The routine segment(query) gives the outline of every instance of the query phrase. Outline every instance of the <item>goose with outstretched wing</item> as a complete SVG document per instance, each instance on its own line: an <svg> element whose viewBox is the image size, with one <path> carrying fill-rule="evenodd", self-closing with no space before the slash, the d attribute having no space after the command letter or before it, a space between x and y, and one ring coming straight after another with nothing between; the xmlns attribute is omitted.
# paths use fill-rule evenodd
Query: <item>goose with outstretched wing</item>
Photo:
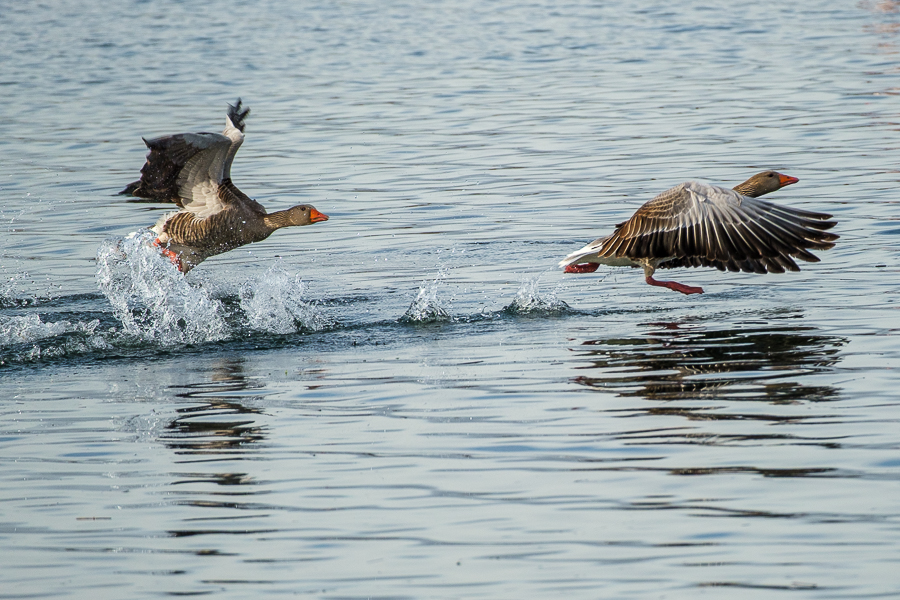
<svg viewBox="0 0 900 600"><path fill-rule="evenodd" d="M642 267L648 284L667 288L686 294L703 293L702 288L652 278L656 269L683 267L714 267L721 270L761 273L799 271L795 258L808 262L820 262L809 250L826 250L832 248L839 236L827 231L836 224L831 215L788 207L757 198L799 180L770 170L757 174L733 189L693 181L683 183L660 194L639 208L630 219L618 225L611 235L598 239L566 257L558 264L568 273L586 273L596 271L600 265Z"/></svg>
<svg viewBox="0 0 900 600"><path fill-rule="evenodd" d="M327 216L306 204L271 213L236 187L231 179L231 164L244 139L244 121L250 110L242 109L240 98L235 105L229 105L224 133L186 133L160 137L144 141L150 151L141 172L141 178L127 186L121 193L158 202L173 202L182 209L165 215L151 228L158 236L154 243L181 271L185 273L207 258L247 244L264 240L274 231L283 227L307 225L327 220Z"/></svg>

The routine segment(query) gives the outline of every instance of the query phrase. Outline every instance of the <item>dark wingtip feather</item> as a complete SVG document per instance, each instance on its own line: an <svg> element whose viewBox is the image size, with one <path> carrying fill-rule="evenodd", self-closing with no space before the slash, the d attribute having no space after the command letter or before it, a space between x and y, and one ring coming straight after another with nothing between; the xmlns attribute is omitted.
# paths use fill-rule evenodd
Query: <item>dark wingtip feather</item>
<svg viewBox="0 0 900 600"><path fill-rule="evenodd" d="M251 111L248 107L242 110L242 100L238 98L235 105L229 104L228 116L234 126L243 133L245 126L244 121Z"/></svg>
<svg viewBox="0 0 900 600"><path fill-rule="evenodd" d="M137 190L141 183L141 181L139 180L131 183L127 185L125 189L124 189L117 194L121 195L127 195L131 196L135 190Z"/></svg>

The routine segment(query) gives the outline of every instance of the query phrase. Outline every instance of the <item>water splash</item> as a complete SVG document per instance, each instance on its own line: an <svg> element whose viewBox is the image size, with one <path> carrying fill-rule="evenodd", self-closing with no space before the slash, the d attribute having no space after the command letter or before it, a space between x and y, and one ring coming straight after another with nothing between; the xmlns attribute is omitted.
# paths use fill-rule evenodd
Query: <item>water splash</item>
<svg viewBox="0 0 900 600"><path fill-rule="evenodd" d="M151 244L156 235L146 228L122 238L115 238L105 241L98 250L97 260L98 264L97 280L100 290L108 299L126 334L163 345L199 343L222 340L229 336L229 328L225 320L223 306L201 286L193 285Z"/></svg>
<svg viewBox="0 0 900 600"><path fill-rule="evenodd" d="M278 334L285 334L303 331L320 331L333 325L316 306L302 300L306 287L300 276L288 274L280 264L276 263L260 276L243 284L240 289L240 305L245 314L247 325L254 330Z"/></svg>
<svg viewBox="0 0 900 600"><path fill-rule="evenodd" d="M8 316L0 315L0 346L7 346L15 344L30 343L40 340L74 332L88 334L93 334L99 325L99 320L96 319L88 322L74 323L64 320L53 322L44 322L38 313L33 313L22 316Z"/></svg>
<svg viewBox="0 0 900 600"><path fill-rule="evenodd" d="M441 269L432 282L423 284L419 289L417 295L406 312L400 319L400 323L421 324L443 322L452 320L451 316L439 303L437 299L437 290L446 273Z"/></svg>
<svg viewBox="0 0 900 600"><path fill-rule="evenodd" d="M562 286L558 285L551 293L541 295L539 288L540 275L531 278L523 281L513 300L508 306L504 307L503 311L509 314L522 315L545 316L563 313L571 309L568 304L559 299L557 295Z"/></svg>
<svg viewBox="0 0 900 600"><path fill-rule="evenodd" d="M64 320L53 322L45 322L37 312L21 316L10 316L0 315L0 367L15 363L28 362L48 358L87 353L92 351L110 349L110 344L97 330L100 324L98 319L74 323Z"/></svg>

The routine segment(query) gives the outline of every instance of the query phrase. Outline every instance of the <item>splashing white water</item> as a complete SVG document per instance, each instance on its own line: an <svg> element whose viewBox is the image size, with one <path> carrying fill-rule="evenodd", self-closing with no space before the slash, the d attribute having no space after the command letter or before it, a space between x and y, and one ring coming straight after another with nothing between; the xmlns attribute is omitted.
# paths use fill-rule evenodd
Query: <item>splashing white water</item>
<svg viewBox="0 0 900 600"><path fill-rule="evenodd" d="M39 314L32 313L22 316L8 316L0 315L0 346L6 346L14 344L29 343L43 339L50 338L73 332L92 334L99 325L99 320L79 323L73 323L64 320L55 322L44 322Z"/></svg>
<svg viewBox="0 0 900 600"><path fill-rule="evenodd" d="M552 292L544 295L540 294L539 285L541 275L524 280L512 302L502 310L508 313L524 315L544 315L564 312L569 309L568 304L556 297L562 285L557 286Z"/></svg>
<svg viewBox="0 0 900 600"><path fill-rule="evenodd" d="M401 318L400 322L420 324L442 322L452 320L451 316L439 303L437 299L437 291L440 284L446 275L442 269L432 282L423 284L419 289L417 295L406 312Z"/></svg>
<svg viewBox="0 0 900 600"><path fill-rule="evenodd" d="M102 335L96 331L101 323L97 319L74 323L64 320L53 322L44 322L39 314L33 313L22 316L8 316L0 315L0 366L15 363L28 362L42 359L89 352L100 349L107 349L111 346ZM20 349L23 344L26 348Z"/></svg>
<svg viewBox="0 0 900 600"><path fill-rule="evenodd" d="M279 334L286 334L301 331L320 331L333 325L315 306L302 300L306 287L300 276L287 273L280 264L276 263L258 278L249 280L240 288L240 305L245 314L249 327L255 330Z"/></svg>
<svg viewBox="0 0 900 600"><path fill-rule="evenodd" d="M222 305L204 289L190 284L182 274L151 245L156 235L146 229L131 234L127 237L108 240L99 247L97 258L98 266L97 279L99 288L110 301L116 317L122 322L125 333L164 345L217 341L227 338L229 333Z"/></svg>

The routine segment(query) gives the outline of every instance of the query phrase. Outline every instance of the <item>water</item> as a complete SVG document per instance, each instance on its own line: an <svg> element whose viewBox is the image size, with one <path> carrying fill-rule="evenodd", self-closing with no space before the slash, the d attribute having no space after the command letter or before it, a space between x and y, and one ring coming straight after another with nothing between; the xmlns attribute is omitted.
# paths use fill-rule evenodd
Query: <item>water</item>
<svg viewBox="0 0 900 600"><path fill-rule="evenodd" d="M122 2L103 7L61 0L1 7L0 270L0 594L5 598L169 596L357 598L891 597L898 594L900 305L897 199L900 3L887 2L776 4L585 2L212 3ZM800 273L762 276L685 269L665 276L706 290L701 297L646 286L637 270L603 269L592 275L565 276L555 267L560 258L607 231L656 193L689 178L733 185L767 167L801 178L772 199L837 216L838 245ZM182 278L146 246L147 230L166 207L128 202L115 193L136 178L146 151L139 138L186 131L221 131L226 104L240 97L253 109L232 174L239 187L272 210L309 202L332 218L325 224L276 232L267 241L214 257Z"/></svg>

